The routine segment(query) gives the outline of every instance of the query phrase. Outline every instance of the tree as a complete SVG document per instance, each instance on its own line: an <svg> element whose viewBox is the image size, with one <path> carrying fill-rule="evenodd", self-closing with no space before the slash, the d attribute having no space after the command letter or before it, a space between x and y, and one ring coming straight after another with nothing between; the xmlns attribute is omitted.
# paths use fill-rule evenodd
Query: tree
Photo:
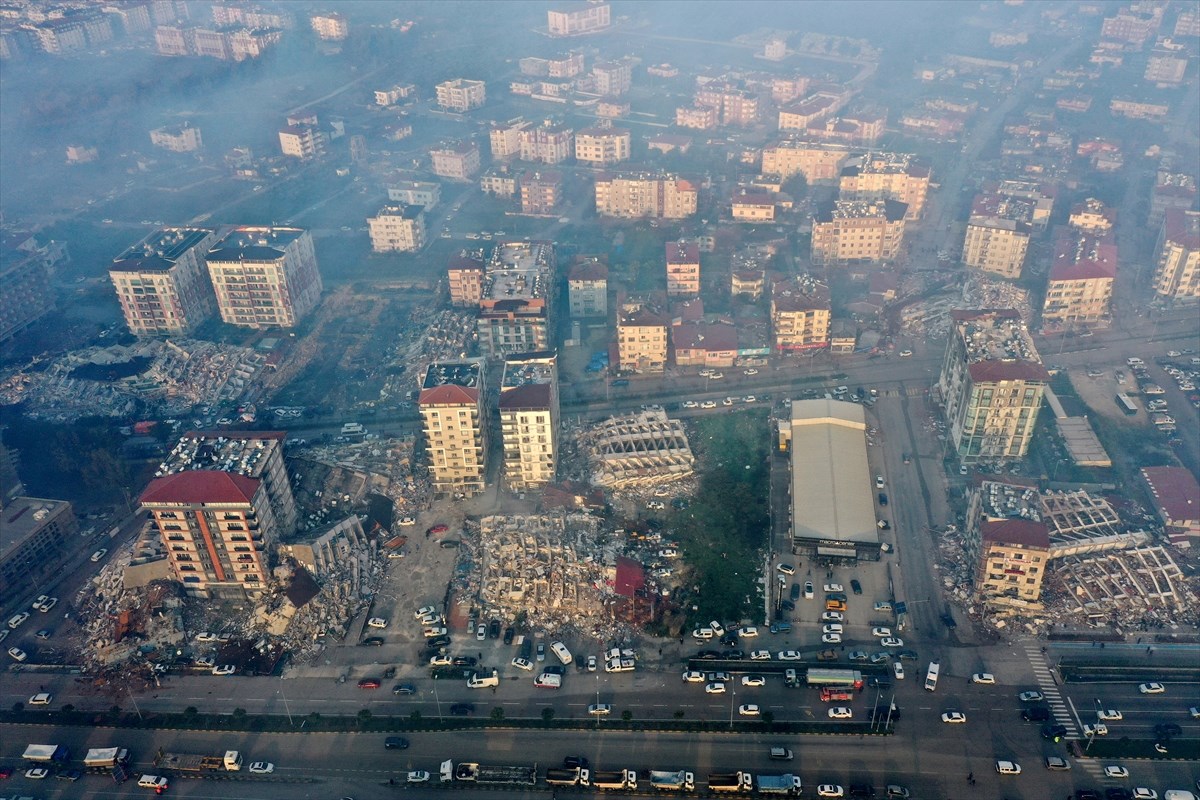
<svg viewBox="0 0 1200 800"><path fill-rule="evenodd" d="M548 723L554 718L555 713L553 707L547 707L542 709L541 715L544 721Z"/></svg>
<svg viewBox="0 0 1200 800"><path fill-rule="evenodd" d="M233 718L240 721L246 717L247 713L246 709L240 707L236 707L232 712Z"/></svg>
<svg viewBox="0 0 1200 800"><path fill-rule="evenodd" d="M363 708L357 713L357 718L360 725L365 725L372 717L372 713L368 708Z"/></svg>
<svg viewBox="0 0 1200 800"><path fill-rule="evenodd" d="M197 715L198 711L197 707L193 706L189 706L185 708L183 714L187 717L193 717Z"/></svg>
<svg viewBox="0 0 1200 800"><path fill-rule="evenodd" d="M500 720L504 719L505 713L502 707L497 706L493 708L490 715L492 720Z"/></svg>
<svg viewBox="0 0 1200 800"><path fill-rule="evenodd" d="M623 721L628 723L632 720L633 716L630 710L627 709L623 711L621 716Z"/></svg>

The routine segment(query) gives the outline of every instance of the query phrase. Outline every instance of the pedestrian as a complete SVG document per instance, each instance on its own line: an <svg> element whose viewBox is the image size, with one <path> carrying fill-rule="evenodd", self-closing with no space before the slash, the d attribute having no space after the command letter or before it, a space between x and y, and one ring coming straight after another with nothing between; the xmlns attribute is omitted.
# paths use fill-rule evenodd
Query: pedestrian
<svg viewBox="0 0 1200 800"><path fill-rule="evenodd" d="M967 777L968 782L972 782L974 781L974 777L973 772L969 772L968 776Z"/></svg>
<svg viewBox="0 0 1200 800"><path fill-rule="evenodd" d="M1146 653L1149 654L1152 652L1152 647L1147 646Z"/></svg>

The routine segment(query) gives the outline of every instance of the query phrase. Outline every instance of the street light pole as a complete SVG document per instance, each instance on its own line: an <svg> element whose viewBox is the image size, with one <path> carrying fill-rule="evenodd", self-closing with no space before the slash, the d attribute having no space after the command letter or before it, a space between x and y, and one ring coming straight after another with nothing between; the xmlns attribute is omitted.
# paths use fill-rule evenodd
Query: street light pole
<svg viewBox="0 0 1200 800"><path fill-rule="evenodd" d="M438 711L439 722L442 720L442 715L439 696L438 697L437 684L438 677L435 673L434 678L434 687L435 701Z"/></svg>
<svg viewBox="0 0 1200 800"><path fill-rule="evenodd" d="M736 695L736 689L731 686L731 700L730 709L729 726L732 730L733 720L733 716L734 706Z"/></svg>
<svg viewBox="0 0 1200 800"><path fill-rule="evenodd" d="M290 709L283 686L283 679L281 675L280 681L281 680L280 688L279 692L283 700L289 721L289 728L294 725Z"/></svg>
<svg viewBox="0 0 1200 800"><path fill-rule="evenodd" d="M138 715L140 721L144 719L137 704L136 699L133 693L131 688L126 688L132 701L136 712Z"/></svg>

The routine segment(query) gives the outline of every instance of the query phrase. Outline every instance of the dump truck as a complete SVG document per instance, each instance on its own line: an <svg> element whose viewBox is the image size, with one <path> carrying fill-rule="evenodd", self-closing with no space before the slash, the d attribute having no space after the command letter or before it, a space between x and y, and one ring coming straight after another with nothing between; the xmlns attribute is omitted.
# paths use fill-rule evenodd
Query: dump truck
<svg viewBox="0 0 1200 800"><path fill-rule="evenodd" d="M653 770L648 773L650 785L653 789L660 791L694 791L695 787L694 773L686 771L669 771Z"/></svg>
<svg viewBox="0 0 1200 800"><path fill-rule="evenodd" d="M591 774L591 785L596 788L604 790L637 790L637 773L633 770L617 770L615 771L597 771Z"/></svg>
<svg viewBox="0 0 1200 800"><path fill-rule="evenodd" d="M750 793L753 788L753 779L751 773L738 771L731 773L711 773L708 778L708 788L710 792L719 793Z"/></svg>
<svg viewBox="0 0 1200 800"><path fill-rule="evenodd" d="M227 771L240 771L242 767L242 758L238 750L228 750L221 756L211 756L198 754L176 753L160 751L154 762L155 767L164 770L171 770L181 773L201 773Z"/></svg>
<svg viewBox="0 0 1200 800"><path fill-rule="evenodd" d="M784 774L780 775L757 775L755 780L758 793L762 795L791 796L797 796L801 794L802 788L802 782L800 777L792 774Z"/></svg>
<svg viewBox="0 0 1200 800"><path fill-rule="evenodd" d="M70 753L67 747L60 745L29 744L24 752L23 757L26 761L34 763L42 763L65 762L69 759Z"/></svg>
<svg viewBox="0 0 1200 800"><path fill-rule="evenodd" d="M447 774L452 775L454 780L465 782L472 782L484 785L537 785L537 766L494 766L468 762L459 763L456 767L452 767L451 762L447 761L442 764L441 772L443 781L447 780Z"/></svg>
<svg viewBox="0 0 1200 800"><path fill-rule="evenodd" d="M590 786L590 771L576 766L575 768L555 768L547 769L545 780L548 785L557 786Z"/></svg>
<svg viewBox="0 0 1200 800"><path fill-rule="evenodd" d="M83 760L85 771L92 773L106 773L119 766L124 767L128 766L130 762L130 755L127 749L115 747L95 748L89 749Z"/></svg>

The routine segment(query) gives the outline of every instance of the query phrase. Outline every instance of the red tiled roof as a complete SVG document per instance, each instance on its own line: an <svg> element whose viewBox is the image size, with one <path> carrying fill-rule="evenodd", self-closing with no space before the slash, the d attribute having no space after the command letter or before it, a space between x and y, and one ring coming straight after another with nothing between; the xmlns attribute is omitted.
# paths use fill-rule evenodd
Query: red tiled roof
<svg viewBox="0 0 1200 800"><path fill-rule="evenodd" d="M1200 520L1200 485L1190 471L1182 467L1161 466L1163 467L1146 467L1141 470L1144 479L1148 485L1160 514L1166 521L1177 523Z"/></svg>
<svg viewBox="0 0 1200 800"><path fill-rule="evenodd" d="M568 281L594 281L607 280L608 276L608 267L604 264L597 262L585 262L587 263L578 264L571 266L568 275Z"/></svg>
<svg viewBox="0 0 1200 800"><path fill-rule="evenodd" d="M668 264L675 263L698 263L699 259L699 248L697 243L691 242L667 242L665 246L666 260Z"/></svg>
<svg viewBox="0 0 1200 800"><path fill-rule="evenodd" d="M153 479L138 500L144 504L161 503L249 503L261 484L260 480L222 471L204 470L191 470Z"/></svg>
<svg viewBox="0 0 1200 800"><path fill-rule="evenodd" d="M619 556L616 560L616 577L614 590L619 596L630 597L634 596L635 592L645 587L645 572L641 564L627 557Z"/></svg>
<svg viewBox="0 0 1200 800"><path fill-rule="evenodd" d="M1030 381L1049 381L1050 376L1045 367L1038 362L1015 360L986 360L974 362L968 365L968 370L972 381L977 383L1021 380Z"/></svg>
<svg viewBox="0 0 1200 800"><path fill-rule="evenodd" d="M420 406L435 405L476 405L478 398L478 390L453 384L445 384L445 385L424 389L420 393L418 402Z"/></svg>
<svg viewBox="0 0 1200 800"><path fill-rule="evenodd" d="M545 383L525 384L503 392L499 399L499 409L504 410L527 409L548 409L550 405L551 391L550 385Z"/></svg>
<svg viewBox="0 0 1200 800"><path fill-rule="evenodd" d="M736 350L738 345L736 328L730 325L694 323L676 326L671 330L672 342L676 350L687 350L702 349L708 352L722 352Z"/></svg>
<svg viewBox="0 0 1200 800"><path fill-rule="evenodd" d="M1048 529L1045 523L1019 518L997 520L983 520L980 524L981 540L986 543L1013 545L1043 549L1049 549Z"/></svg>

